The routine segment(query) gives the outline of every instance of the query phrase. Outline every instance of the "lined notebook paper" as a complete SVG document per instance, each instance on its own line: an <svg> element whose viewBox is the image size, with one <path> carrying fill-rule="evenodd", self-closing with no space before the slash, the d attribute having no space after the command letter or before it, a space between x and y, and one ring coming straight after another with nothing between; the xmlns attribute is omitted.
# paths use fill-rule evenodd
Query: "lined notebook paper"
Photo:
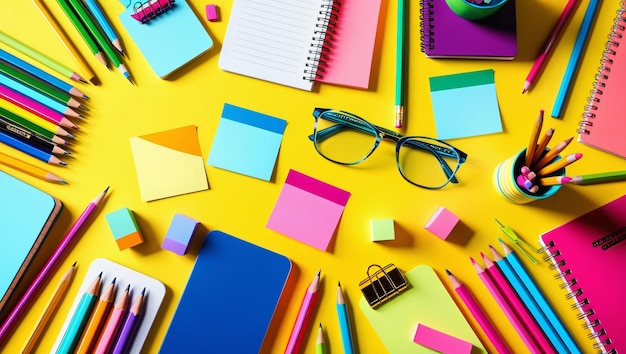
<svg viewBox="0 0 626 354"><path fill-rule="evenodd" d="M381 0L358 1L354 0L299 0L295 1L259 0L235 0L232 9L218 65L223 70L305 90L312 90L315 81L366 89L368 88L380 9Z"/></svg>

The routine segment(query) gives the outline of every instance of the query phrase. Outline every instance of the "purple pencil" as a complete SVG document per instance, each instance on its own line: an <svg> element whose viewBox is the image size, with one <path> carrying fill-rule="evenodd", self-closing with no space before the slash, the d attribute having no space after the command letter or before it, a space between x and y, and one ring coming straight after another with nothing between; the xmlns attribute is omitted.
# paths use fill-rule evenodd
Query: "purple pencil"
<svg viewBox="0 0 626 354"><path fill-rule="evenodd" d="M120 334L115 345L112 354L122 354L129 353L132 346L133 340L139 327L139 326L143 312L143 306L145 295L145 287L139 296L132 305L121 329Z"/></svg>

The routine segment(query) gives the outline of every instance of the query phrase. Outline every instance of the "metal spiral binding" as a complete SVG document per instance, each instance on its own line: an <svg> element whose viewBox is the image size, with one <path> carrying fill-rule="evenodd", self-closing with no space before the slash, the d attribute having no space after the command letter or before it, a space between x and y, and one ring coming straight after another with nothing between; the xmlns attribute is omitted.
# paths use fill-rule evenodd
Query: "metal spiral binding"
<svg viewBox="0 0 626 354"><path fill-rule="evenodd" d="M579 127L576 132L579 134L590 134L593 126L593 120L596 116L595 112L601 102L601 97L603 94L603 90L609 77L613 62L613 58L616 54L616 48L618 48L623 37L623 33L626 28L626 8L625 10L626 1L622 0L618 11L608 36L597 73L594 78L593 88L590 93L582 115L583 120L578 123Z"/></svg>
<svg viewBox="0 0 626 354"><path fill-rule="evenodd" d="M423 53L426 49L430 50L434 49L434 27L433 23L434 19L433 17L434 13L434 4L432 0L420 0L420 40L421 38L420 48Z"/></svg>
<svg viewBox="0 0 626 354"><path fill-rule="evenodd" d="M303 79L311 81L323 78L323 74L332 48L332 44L340 10L341 0L324 0L318 13L317 21L308 53L307 60L305 66Z"/></svg>

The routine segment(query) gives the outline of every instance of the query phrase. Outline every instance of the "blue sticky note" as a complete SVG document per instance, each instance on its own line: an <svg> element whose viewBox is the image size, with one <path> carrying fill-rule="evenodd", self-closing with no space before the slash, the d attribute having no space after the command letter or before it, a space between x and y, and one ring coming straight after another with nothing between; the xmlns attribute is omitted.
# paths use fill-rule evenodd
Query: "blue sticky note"
<svg viewBox="0 0 626 354"><path fill-rule="evenodd" d="M490 69L479 71L433 77L429 78L430 84L430 90L437 135L437 139L450 139L476 136L502 132L502 126L494 79L494 71Z"/></svg>
<svg viewBox="0 0 626 354"><path fill-rule="evenodd" d="M286 125L286 121L233 105L225 104L207 162L208 165L264 180L269 181L272 175Z"/></svg>

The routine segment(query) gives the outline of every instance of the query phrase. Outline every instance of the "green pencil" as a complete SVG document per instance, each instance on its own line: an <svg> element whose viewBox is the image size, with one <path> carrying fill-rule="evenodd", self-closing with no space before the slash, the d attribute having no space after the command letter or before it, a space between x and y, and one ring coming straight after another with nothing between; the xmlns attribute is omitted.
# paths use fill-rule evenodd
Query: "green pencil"
<svg viewBox="0 0 626 354"><path fill-rule="evenodd" d="M404 90L405 82L404 78L405 74L404 70L405 62L405 53L406 9L405 0L398 0L396 44L396 75L395 98L395 120L394 124L396 128L402 128L404 117Z"/></svg>
<svg viewBox="0 0 626 354"><path fill-rule="evenodd" d="M2 107L0 107L0 121L3 119L16 125L20 126L41 136L55 143L60 144L67 144L67 142L59 137L53 132L46 129L18 115L14 113L9 111Z"/></svg>
<svg viewBox="0 0 626 354"><path fill-rule="evenodd" d="M620 171L606 172L591 174L583 175L572 177L571 183L580 185L584 185L602 183L626 180L626 170L622 170Z"/></svg>
<svg viewBox="0 0 626 354"><path fill-rule="evenodd" d="M107 63L102 52L88 31L69 5L66 0L56 0L70 21L74 26L81 36L86 44L89 48L92 53L102 64L108 67Z"/></svg>

